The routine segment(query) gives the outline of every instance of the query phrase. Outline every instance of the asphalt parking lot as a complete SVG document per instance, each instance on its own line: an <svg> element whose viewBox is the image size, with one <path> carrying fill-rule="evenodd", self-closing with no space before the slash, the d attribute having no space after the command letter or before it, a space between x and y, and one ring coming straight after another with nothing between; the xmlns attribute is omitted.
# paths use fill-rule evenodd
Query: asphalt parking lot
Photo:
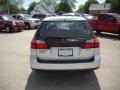
<svg viewBox="0 0 120 90"><path fill-rule="evenodd" d="M10 33L9 34L4 32L0 32L0 90L120 90L120 39L118 39L117 35L105 34L106 33L98 35L99 39L100 37L101 47L101 51L102 61L101 68L97 70L94 71L96 72L86 72L82 71L72 72L42 72L38 73L34 72L30 69L29 61L30 47L30 43L33 36L35 32L35 30L25 30L27 31Z"/></svg>

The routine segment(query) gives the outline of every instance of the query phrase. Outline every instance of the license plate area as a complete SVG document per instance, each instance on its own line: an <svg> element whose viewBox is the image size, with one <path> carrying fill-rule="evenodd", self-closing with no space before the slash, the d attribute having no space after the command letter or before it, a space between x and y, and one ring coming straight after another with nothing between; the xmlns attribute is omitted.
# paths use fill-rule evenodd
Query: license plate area
<svg viewBox="0 0 120 90"><path fill-rule="evenodd" d="M58 56L61 57L72 57L73 55L73 49L58 49Z"/></svg>

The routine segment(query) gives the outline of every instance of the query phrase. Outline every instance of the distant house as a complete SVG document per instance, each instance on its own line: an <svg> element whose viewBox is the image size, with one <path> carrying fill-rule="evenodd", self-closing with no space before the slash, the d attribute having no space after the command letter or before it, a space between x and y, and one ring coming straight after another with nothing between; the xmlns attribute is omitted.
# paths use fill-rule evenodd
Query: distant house
<svg viewBox="0 0 120 90"><path fill-rule="evenodd" d="M52 0L41 0L35 7L31 13L32 15L35 14L40 14L53 15L55 13L54 8L52 2Z"/></svg>
<svg viewBox="0 0 120 90"><path fill-rule="evenodd" d="M111 11L111 4L91 4L89 8L89 13L92 15L97 15L101 13L107 13Z"/></svg>

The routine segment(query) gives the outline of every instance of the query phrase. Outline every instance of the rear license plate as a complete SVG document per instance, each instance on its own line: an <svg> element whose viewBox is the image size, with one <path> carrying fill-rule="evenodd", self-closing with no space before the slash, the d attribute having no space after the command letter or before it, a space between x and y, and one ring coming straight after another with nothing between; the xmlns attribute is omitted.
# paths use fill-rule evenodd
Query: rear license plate
<svg viewBox="0 0 120 90"><path fill-rule="evenodd" d="M58 56L62 57L66 57L73 56L73 49L58 49Z"/></svg>

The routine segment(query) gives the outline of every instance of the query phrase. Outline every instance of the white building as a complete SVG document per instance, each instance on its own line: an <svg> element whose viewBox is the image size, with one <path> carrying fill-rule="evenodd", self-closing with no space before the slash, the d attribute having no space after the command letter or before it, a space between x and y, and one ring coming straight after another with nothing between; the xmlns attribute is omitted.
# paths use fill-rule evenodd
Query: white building
<svg viewBox="0 0 120 90"><path fill-rule="evenodd" d="M101 13L109 13L111 10L111 4L91 4L89 8L89 13L92 15L97 15Z"/></svg>
<svg viewBox="0 0 120 90"><path fill-rule="evenodd" d="M41 0L35 7L33 11L31 12L32 16L34 14L40 14L53 15L55 12L53 5L52 0Z"/></svg>

